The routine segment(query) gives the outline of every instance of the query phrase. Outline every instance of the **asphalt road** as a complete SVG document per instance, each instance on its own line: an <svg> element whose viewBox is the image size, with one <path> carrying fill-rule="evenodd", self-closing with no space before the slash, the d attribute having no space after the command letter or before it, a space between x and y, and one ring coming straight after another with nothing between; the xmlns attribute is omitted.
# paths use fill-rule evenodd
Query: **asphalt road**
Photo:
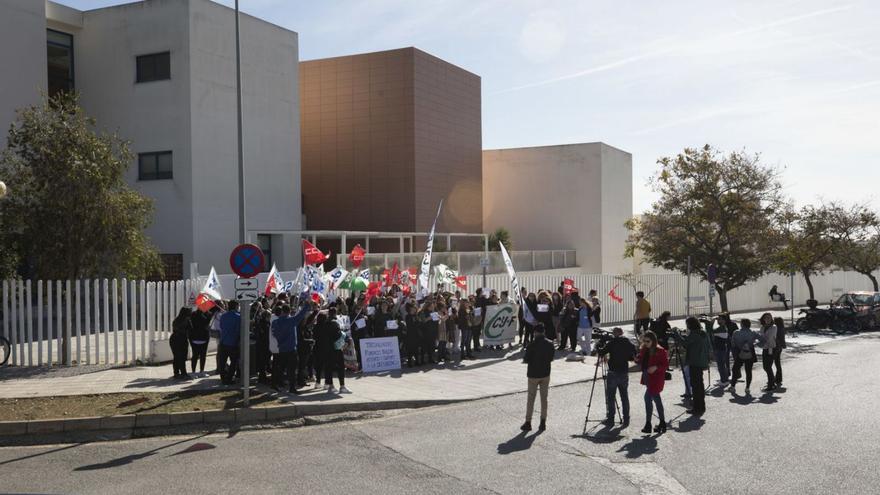
<svg viewBox="0 0 880 495"><path fill-rule="evenodd" d="M590 386L583 384L553 388L548 432L522 435L518 428L524 417L524 394L443 407L394 413L378 419L302 428L86 444L0 449L1 493L337 493L354 490L358 493L547 493L742 494L880 493L880 474L876 465L880 431L876 378L880 363L880 335L867 335L800 349L783 362L786 390L762 396L763 372L756 366L752 398L717 392L707 398L708 413L700 419L686 416L677 396L683 391L679 372L663 393L668 415L675 427L664 435L643 436L639 431L644 421L642 389L631 374L632 426L625 430L596 428L586 437L581 434ZM597 420L604 415L604 403L597 392L594 408ZM585 364L585 375L593 370Z"/></svg>

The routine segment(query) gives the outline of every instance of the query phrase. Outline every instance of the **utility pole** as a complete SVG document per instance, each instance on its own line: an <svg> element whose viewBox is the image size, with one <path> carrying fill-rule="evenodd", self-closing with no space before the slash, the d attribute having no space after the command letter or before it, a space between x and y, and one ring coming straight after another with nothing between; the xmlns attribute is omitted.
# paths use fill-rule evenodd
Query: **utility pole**
<svg viewBox="0 0 880 495"><path fill-rule="evenodd" d="M247 243L246 212L245 176L243 157L241 64L240 24L239 1L235 0L235 45L236 79L237 129L239 200L239 244ZM241 321L240 354L243 400L244 406L249 406L250 371L250 304L246 301L242 301L242 307L240 307Z"/></svg>

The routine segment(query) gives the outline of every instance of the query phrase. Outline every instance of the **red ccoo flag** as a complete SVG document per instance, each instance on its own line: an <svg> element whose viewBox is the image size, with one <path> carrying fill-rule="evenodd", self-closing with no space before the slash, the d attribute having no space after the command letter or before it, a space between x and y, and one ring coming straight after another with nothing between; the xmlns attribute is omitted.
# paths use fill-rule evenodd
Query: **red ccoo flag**
<svg viewBox="0 0 880 495"><path fill-rule="evenodd" d="M303 238L302 242L305 264L312 265L320 264L326 261L330 256L330 254L324 255L318 248L308 241Z"/></svg>
<svg viewBox="0 0 880 495"><path fill-rule="evenodd" d="M366 294L366 300L368 301L375 297L379 295L381 290L381 284L378 282L370 282L367 289Z"/></svg>
<svg viewBox="0 0 880 495"><path fill-rule="evenodd" d="M463 276L457 276L454 280L457 287L463 290L467 290L467 277L462 275Z"/></svg>
<svg viewBox="0 0 880 495"><path fill-rule="evenodd" d="M574 292L580 292L574 285L574 281L566 277L563 281L563 291L564 295L568 295Z"/></svg>
<svg viewBox="0 0 880 495"><path fill-rule="evenodd" d="M364 262L366 252L358 243L352 250L348 258L356 269Z"/></svg>
<svg viewBox="0 0 880 495"><path fill-rule="evenodd" d="M619 285L620 284L616 285L609 291L608 296L613 300L618 303L623 303L623 298L617 295L616 293L616 289Z"/></svg>
<svg viewBox="0 0 880 495"><path fill-rule="evenodd" d="M397 262L395 262L390 272L387 272L385 279L385 286L389 287L396 283L397 283L400 273L399 267Z"/></svg>

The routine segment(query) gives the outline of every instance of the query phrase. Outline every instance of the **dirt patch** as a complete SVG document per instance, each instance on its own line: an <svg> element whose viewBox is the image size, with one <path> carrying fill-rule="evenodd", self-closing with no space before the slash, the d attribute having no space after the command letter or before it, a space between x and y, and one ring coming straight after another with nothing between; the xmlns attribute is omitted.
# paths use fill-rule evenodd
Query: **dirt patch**
<svg viewBox="0 0 880 495"><path fill-rule="evenodd" d="M107 416L142 413L162 413L229 409L243 407L240 390L226 390L222 391L187 391L102 394L32 398L0 399L0 421L9 421L47 419L60 419L96 416ZM261 407L284 404L275 396L254 390L250 398L251 407Z"/></svg>

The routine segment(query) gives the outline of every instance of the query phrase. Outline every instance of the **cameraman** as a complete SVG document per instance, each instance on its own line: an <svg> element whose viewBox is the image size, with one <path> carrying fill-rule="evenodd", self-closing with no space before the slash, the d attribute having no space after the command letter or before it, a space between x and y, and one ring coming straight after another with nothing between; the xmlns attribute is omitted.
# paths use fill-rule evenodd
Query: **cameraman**
<svg viewBox="0 0 880 495"><path fill-rule="evenodd" d="M608 363L608 372L606 376L606 407L607 415L604 424L608 426L614 426L616 394L620 390L622 415L623 419L622 427L628 427L630 419L630 411L628 393L628 375L629 361L635 361L636 349L629 339L623 337L623 329L616 327L612 330L613 338L601 337L598 353L600 359L605 358Z"/></svg>

